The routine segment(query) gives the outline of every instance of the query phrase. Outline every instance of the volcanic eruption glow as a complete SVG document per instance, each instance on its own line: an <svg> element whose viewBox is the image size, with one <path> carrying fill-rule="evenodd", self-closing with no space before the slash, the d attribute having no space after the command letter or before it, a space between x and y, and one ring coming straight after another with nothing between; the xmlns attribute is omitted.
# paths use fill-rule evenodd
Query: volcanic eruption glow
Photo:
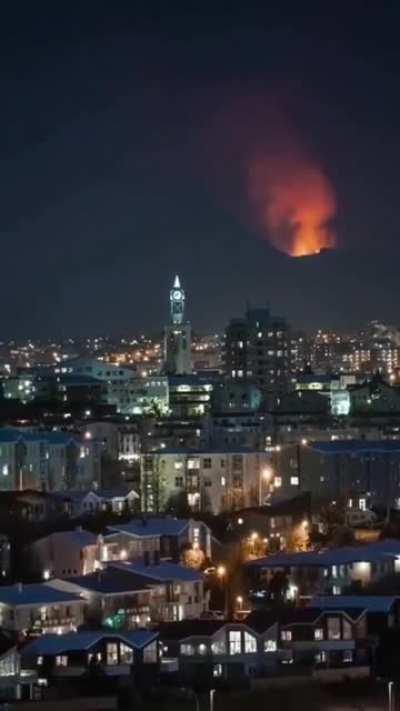
<svg viewBox="0 0 400 711"><path fill-rule="evenodd" d="M335 216L336 206L334 193L328 180L319 167L304 157L298 152L280 156L279 152L275 155L261 154L249 161L247 186L249 200L255 210L257 222L269 240L277 249L295 257L318 254L321 250L334 247L336 242L334 234L328 223Z"/></svg>
<svg viewBox="0 0 400 711"><path fill-rule="evenodd" d="M220 102L220 109L208 126L206 155L210 157L212 172L209 176L227 206L278 250L293 257L300 257L316 254L325 249L333 249L336 245L336 237L332 227L332 222L336 214L336 200L333 186L304 141L278 103L276 97L269 94L256 92L249 94L239 94Z"/></svg>

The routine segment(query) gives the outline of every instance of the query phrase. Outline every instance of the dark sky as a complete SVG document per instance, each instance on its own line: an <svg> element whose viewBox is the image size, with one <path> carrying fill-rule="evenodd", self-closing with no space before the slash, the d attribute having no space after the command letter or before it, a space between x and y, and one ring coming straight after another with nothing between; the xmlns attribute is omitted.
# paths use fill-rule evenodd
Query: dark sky
<svg viewBox="0 0 400 711"><path fill-rule="evenodd" d="M0 20L1 64L1 281L1 336L44 336L158 329L166 318L169 287L175 272L179 272L187 292L190 319L198 330L209 331L223 327L228 318L242 313L246 302L269 305L300 327L331 326L351 327L374 317L398 323L399 280L400 46L398 35L400 8L398 2L288 3L230 3L184 2L27 2L2 5ZM243 215L247 195L230 191L238 176L225 159L215 128L215 116L226 115L232 124L242 120L248 133L252 126L231 108L250 94L266 105L273 96L330 180L336 192L338 251L316 257L294 260L275 250ZM232 125L239 142L243 131Z"/></svg>

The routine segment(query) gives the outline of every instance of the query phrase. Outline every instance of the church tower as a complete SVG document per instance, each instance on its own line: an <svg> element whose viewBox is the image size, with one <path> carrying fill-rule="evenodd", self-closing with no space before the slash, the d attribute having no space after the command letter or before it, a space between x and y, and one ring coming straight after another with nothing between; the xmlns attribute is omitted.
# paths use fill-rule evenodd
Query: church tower
<svg viewBox="0 0 400 711"><path fill-rule="evenodd" d="M191 328L190 323L184 320L185 310L185 293L181 285L180 280L178 275L176 275L170 293L170 323L165 327L164 340L164 373L174 375L186 375L192 372L191 359Z"/></svg>

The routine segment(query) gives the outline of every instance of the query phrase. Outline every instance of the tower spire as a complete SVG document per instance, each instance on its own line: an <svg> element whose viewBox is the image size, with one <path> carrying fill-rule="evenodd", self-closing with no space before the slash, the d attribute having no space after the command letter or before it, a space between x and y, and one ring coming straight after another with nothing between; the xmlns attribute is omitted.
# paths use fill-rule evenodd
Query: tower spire
<svg viewBox="0 0 400 711"><path fill-rule="evenodd" d="M176 275L174 280L173 287L173 288L180 289L181 287L180 280L178 275Z"/></svg>

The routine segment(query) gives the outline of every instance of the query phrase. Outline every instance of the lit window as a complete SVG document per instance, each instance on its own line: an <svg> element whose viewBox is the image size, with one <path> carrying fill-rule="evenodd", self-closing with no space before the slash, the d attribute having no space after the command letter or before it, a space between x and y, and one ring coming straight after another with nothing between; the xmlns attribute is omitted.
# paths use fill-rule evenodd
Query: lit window
<svg viewBox="0 0 400 711"><path fill-rule="evenodd" d="M328 617L328 640L339 640L341 637L340 621L339 617Z"/></svg>
<svg viewBox="0 0 400 711"><path fill-rule="evenodd" d="M182 469L183 465L184 464L180 461L176 461L175 463L174 461L174 467L177 471L178 470Z"/></svg>
<svg viewBox="0 0 400 711"><path fill-rule="evenodd" d="M333 565L332 568L332 577L334 578L338 577L338 570L336 565Z"/></svg>
<svg viewBox="0 0 400 711"><path fill-rule="evenodd" d="M67 666L68 664L68 659L66 655L57 655L56 658L56 666Z"/></svg>
<svg viewBox="0 0 400 711"><path fill-rule="evenodd" d="M277 642L274 640L265 640L264 643L264 651L268 653L269 652L273 652L277 651Z"/></svg>
<svg viewBox="0 0 400 711"><path fill-rule="evenodd" d="M229 630L229 655L241 654L241 631Z"/></svg>
<svg viewBox="0 0 400 711"><path fill-rule="evenodd" d="M245 653L256 653L257 651L257 642L255 637L251 634L245 631L244 636Z"/></svg>
<svg viewBox="0 0 400 711"><path fill-rule="evenodd" d="M38 656L37 659L37 665L39 665L39 666L43 665L43 656Z"/></svg>
<svg viewBox="0 0 400 711"><path fill-rule="evenodd" d="M281 640L284 641L291 641L292 639L292 632L289 630L282 630L281 633Z"/></svg>
<svg viewBox="0 0 400 711"><path fill-rule="evenodd" d="M327 661L327 655L326 651L320 651L315 654L315 661L317 664L324 663Z"/></svg>
<svg viewBox="0 0 400 711"><path fill-rule="evenodd" d="M226 480L225 476L221 476L221 486L225 487L226 485Z"/></svg>
<svg viewBox="0 0 400 711"><path fill-rule="evenodd" d="M2 467L2 474L5 476L7 476L9 472L9 468L8 464L3 464Z"/></svg>
<svg viewBox="0 0 400 711"><path fill-rule="evenodd" d="M194 649L193 645L189 644L181 644L180 647L180 653L183 655L188 656L192 656L194 653Z"/></svg>
<svg viewBox="0 0 400 711"><path fill-rule="evenodd" d="M290 484L294 486L298 486L299 484L299 477L297 476L292 476L290 479Z"/></svg>
<svg viewBox="0 0 400 711"><path fill-rule="evenodd" d="M340 595L341 593L341 587L336 585L334 585L332 589L333 596L334 595Z"/></svg>
<svg viewBox="0 0 400 711"><path fill-rule="evenodd" d="M275 476L274 479L274 487L276 488L280 488L282 485L282 478L278 476Z"/></svg>
<svg viewBox="0 0 400 711"><path fill-rule="evenodd" d="M213 665L213 677L216 678L221 677L222 675L222 665L220 664L217 664Z"/></svg>
<svg viewBox="0 0 400 711"><path fill-rule="evenodd" d="M367 506L366 505L366 500L365 498L361 498L359 501L359 509L362 511L366 511Z"/></svg>
<svg viewBox="0 0 400 711"><path fill-rule="evenodd" d="M211 643L211 650L213 654L225 654L226 652L226 648L225 641L223 640L219 640Z"/></svg>
<svg viewBox="0 0 400 711"><path fill-rule="evenodd" d="M318 628L314 630L314 639L317 640L323 640L324 637L323 630L322 628Z"/></svg>
<svg viewBox="0 0 400 711"><path fill-rule="evenodd" d="M146 663L157 663L157 641L155 641L145 647L143 653L143 662Z"/></svg>
<svg viewBox="0 0 400 711"><path fill-rule="evenodd" d="M106 661L107 665L117 665L118 663L118 645L115 643L108 643L106 646Z"/></svg>
<svg viewBox="0 0 400 711"><path fill-rule="evenodd" d="M133 651L130 647L123 643L121 643L120 646L120 658L121 664L132 664L134 660L133 655Z"/></svg>
<svg viewBox="0 0 400 711"><path fill-rule="evenodd" d="M207 651L207 645L203 643L200 643L198 647L198 654L202 656L206 655Z"/></svg>

